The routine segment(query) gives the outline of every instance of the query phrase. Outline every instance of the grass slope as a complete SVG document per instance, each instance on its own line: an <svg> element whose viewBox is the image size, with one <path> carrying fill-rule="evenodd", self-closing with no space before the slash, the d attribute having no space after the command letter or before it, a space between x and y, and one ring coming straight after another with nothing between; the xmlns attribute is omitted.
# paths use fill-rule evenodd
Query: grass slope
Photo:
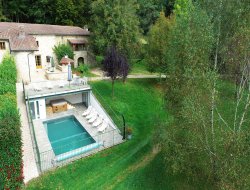
<svg viewBox="0 0 250 190"><path fill-rule="evenodd" d="M169 185L165 175L158 175L157 170L153 165L156 163L161 173L164 173L160 163L162 160L157 151L153 151L150 143L155 122L155 119L168 118L167 113L162 108L162 100L161 93L155 88L156 80L130 80L125 84L119 82L115 83L115 98L111 99L111 84L107 81L96 82L92 84L93 90L103 105L114 119L116 123L120 126L122 121L114 115L119 113L123 113L129 126L133 127L133 139L115 147L101 152L93 156L83 159L77 161L64 167L58 169L47 173L39 178L34 180L28 184L27 189L132 189L166 189ZM151 172L152 168L156 172ZM110 106L115 112L111 111Z"/></svg>

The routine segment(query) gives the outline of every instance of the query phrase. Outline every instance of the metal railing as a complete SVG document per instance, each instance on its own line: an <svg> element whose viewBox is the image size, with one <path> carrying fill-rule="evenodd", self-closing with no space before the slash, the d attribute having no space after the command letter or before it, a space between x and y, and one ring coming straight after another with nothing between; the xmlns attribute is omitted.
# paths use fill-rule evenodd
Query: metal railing
<svg viewBox="0 0 250 190"><path fill-rule="evenodd" d="M27 108L26 106L27 110L28 118L29 126L31 129L31 136L33 147L35 153L35 157L39 172L41 172L41 167L40 163L41 163L40 155L37 142L36 137L33 121L31 113L29 98L27 101Z"/></svg>
<svg viewBox="0 0 250 190"><path fill-rule="evenodd" d="M41 152L39 156L40 158L40 163L41 171L43 172L52 169L52 168L64 165L76 160L90 155L98 152L102 150L113 146L119 144L123 142L122 138L120 134L120 131L116 129L112 129L103 133L100 133L94 136L88 137L84 137L84 135L80 135L76 136L75 140L72 140L75 138L67 137L72 141L69 143L65 143L65 138L56 141L59 145L55 145L53 141L52 144L51 142L53 149L43 152ZM62 144L60 147L60 142Z"/></svg>

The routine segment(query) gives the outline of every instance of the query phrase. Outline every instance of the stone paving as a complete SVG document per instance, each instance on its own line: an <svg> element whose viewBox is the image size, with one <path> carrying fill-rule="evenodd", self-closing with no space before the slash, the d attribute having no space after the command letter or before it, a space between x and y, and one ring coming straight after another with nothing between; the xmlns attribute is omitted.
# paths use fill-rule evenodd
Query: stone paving
<svg viewBox="0 0 250 190"><path fill-rule="evenodd" d="M17 102L18 107L21 117L20 115L21 125L21 134L23 146L22 145L23 153L23 158L22 156L24 167L23 165L24 177L24 182L26 183L30 180L39 176L38 168L37 167L35 158L35 154L33 149L32 140L27 116L26 105L24 101L23 90L22 83L18 83L16 84Z"/></svg>

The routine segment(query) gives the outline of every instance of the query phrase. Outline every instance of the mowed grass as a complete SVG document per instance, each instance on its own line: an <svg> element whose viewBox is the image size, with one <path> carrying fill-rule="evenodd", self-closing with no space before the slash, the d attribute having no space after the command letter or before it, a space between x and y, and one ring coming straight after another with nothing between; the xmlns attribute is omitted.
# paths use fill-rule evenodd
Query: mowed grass
<svg viewBox="0 0 250 190"><path fill-rule="evenodd" d="M138 61L140 62L135 62L131 64L131 72L128 74L134 75L139 74L143 74L147 75L154 74L154 73L149 72L147 69L146 63L143 61Z"/></svg>
<svg viewBox="0 0 250 190"><path fill-rule="evenodd" d="M128 80L125 85L121 82L115 82L115 97L111 98L111 85L110 81L101 81L92 83L93 91L99 100L109 113L116 123L120 126L122 125L120 113L125 116L128 126L132 127L133 131L133 139L122 144L98 153L92 156L74 162L68 165L49 172L30 182L25 189L115 189L171 189L171 178L165 175L165 170L162 166L163 160L157 150L155 151L151 144L152 135L157 122L160 120L168 120L169 116L163 108L163 104L161 92L156 88L157 80L143 80Z"/></svg>

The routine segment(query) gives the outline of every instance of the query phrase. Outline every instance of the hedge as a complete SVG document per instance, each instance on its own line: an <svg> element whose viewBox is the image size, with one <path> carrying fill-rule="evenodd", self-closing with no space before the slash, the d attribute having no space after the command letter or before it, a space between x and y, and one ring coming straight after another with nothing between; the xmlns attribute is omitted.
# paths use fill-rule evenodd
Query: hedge
<svg viewBox="0 0 250 190"><path fill-rule="evenodd" d="M73 50L71 46L67 44L58 44L60 45L54 46L53 51L55 54L57 58L58 64L64 56L67 55L69 58L74 59L74 54Z"/></svg>
<svg viewBox="0 0 250 190"><path fill-rule="evenodd" d="M0 64L0 189L20 189L23 182L23 174L22 153L21 146L22 148L21 137L20 122L20 118L19 113L17 109L16 94L16 75L17 73L14 58L8 55L3 58L2 64Z"/></svg>

